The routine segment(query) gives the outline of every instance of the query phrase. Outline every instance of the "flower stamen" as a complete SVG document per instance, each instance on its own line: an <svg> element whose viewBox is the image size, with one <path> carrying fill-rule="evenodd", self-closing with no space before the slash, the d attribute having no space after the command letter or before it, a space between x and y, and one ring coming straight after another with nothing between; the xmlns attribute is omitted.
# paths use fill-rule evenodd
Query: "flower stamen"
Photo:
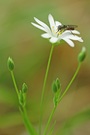
<svg viewBox="0 0 90 135"><path fill-rule="evenodd" d="M58 36L62 34L64 31L65 30L60 30L56 32Z"/></svg>
<svg viewBox="0 0 90 135"><path fill-rule="evenodd" d="M55 33L55 30L53 25L52 27L52 33L56 34Z"/></svg>

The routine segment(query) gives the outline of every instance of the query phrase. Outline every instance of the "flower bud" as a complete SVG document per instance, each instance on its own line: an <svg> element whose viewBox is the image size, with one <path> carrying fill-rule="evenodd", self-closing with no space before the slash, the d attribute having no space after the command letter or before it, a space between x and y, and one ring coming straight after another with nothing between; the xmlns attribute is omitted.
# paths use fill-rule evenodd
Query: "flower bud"
<svg viewBox="0 0 90 135"><path fill-rule="evenodd" d="M60 91L61 90L60 81L58 77L52 84L52 89L55 94L58 90Z"/></svg>
<svg viewBox="0 0 90 135"><path fill-rule="evenodd" d="M52 86L52 90L55 94L56 93L58 89L57 90L57 86L56 81L53 81Z"/></svg>
<svg viewBox="0 0 90 135"><path fill-rule="evenodd" d="M84 61L84 60L86 56L86 48L84 47L82 47L82 49L78 56L78 61L80 62Z"/></svg>
<svg viewBox="0 0 90 135"><path fill-rule="evenodd" d="M23 105L24 103L24 97L21 91L20 92L19 97L19 101L20 105Z"/></svg>
<svg viewBox="0 0 90 135"><path fill-rule="evenodd" d="M26 93L28 88L26 84L24 83L23 82L22 88L22 92L25 93Z"/></svg>
<svg viewBox="0 0 90 135"><path fill-rule="evenodd" d="M9 57L7 62L8 68L11 72L14 68L14 64L13 60Z"/></svg>
<svg viewBox="0 0 90 135"><path fill-rule="evenodd" d="M57 106L58 102L59 104L59 100L61 93L61 89L60 80L57 78L52 84L52 89L54 93L54 99L53 97L54 106Z"/></svg>
<svg viewBox="0 0 90 135"><path fill-rule="evenodd" d="M60 81L58 77L56 80L57 88L60 89Z"/></svg>

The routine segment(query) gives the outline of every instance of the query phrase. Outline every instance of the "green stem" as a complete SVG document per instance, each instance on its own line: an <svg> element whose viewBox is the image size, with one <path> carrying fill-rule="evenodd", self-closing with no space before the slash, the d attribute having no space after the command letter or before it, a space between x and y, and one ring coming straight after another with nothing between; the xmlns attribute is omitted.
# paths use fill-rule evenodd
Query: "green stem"
<svg viewBox="0 0 90 135"><path fill-rule="evenodd" d="M56 119L53 123L49 133L48 134L48 135L52 135L53 133L56 122Z"/></svg>
<svg viewBox="0 0 90 135"><path fill-rule="evenodd" d="M81 66L81 63L79 63L77 68L70 82L66 88L64 92L61 96L58 102L59 103L65 95L68 90L75 79L78 73ZM49 118L47 123L46 126L44 133L44 135L46 135L47 131L53 116L55 111L57 107L58 106L55 106L52 111Z"/></svg>
<svg viewBox="0 0 90 135"><path fill-rule="evenodd" d="M22 115L22 117L24 121L24 123L30 135L37 135L36 131L35 130L29 120L28 116L27 115L26 108L23 106L21 106L20 109L20 111ZM20 96L19 92L15 79L13 71L9 71L11 72L11 75L15 89L18 97L18 101L19 100L19 96Z"/></svg>
<svg viewBox="0 0 90 135"><path fill-rule="evenodd" d="M75 79L80 69L81 65L81 63L79 63L77 68L71 80L63 93L60 98L59 101L60 102L63 98L67 92L71 85Z"/></svg>
<svg viewBox="0 0 90 135"><path fill-rule="evenodd" d="M44 135L46 135L47 131L51 121L55 111L57 106L55 106L52 111L49 118L44 131Z"/></svg>
<svg viewBox="0 0 90 135"><path fill-rule="evenodd" d="M30 135L37 135L36 131L35 130L30 122L27 114L26 109L24 106L22 109L20 107L20 112L21 112L24 123Z"/></svg>
<svg viewBox="0 0 90 135"><path fill-rule="evenodd" d="M11 75L15 89L17 94L19 100L19 92L15 79L13 71L9 71L11 72Z"/></svg>
<svg viewBox="0 0 90 135"><path fill-rule="evenodd" d="M41 134L41 129L42 119L43 105L44 95L46 83L49 70L51 60L54 47L54 45L52 45L50 52L50 53L47 66L45 76L43 85L41 98L40 109L40 117L39 130L39 135Z"/></svg>

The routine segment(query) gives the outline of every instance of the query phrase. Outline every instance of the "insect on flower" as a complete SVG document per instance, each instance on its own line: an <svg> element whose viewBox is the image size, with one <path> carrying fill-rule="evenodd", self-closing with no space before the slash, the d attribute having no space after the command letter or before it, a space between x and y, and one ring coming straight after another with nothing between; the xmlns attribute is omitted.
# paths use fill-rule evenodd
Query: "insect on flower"
<svg viewBox="0 0 90 135"><path fill-rule="evenodd" d="M75 30L75 28L79 26L76 25L59 25L57 29L59 30L56 32L62 31L63 32L67 30Z"/></svg>
<svg viewBox="0 0 90 135"><path fill-rule="evenodd" d="M59 21L55 21L52 15L50 13L48 16L49 26L40 20L35 17L34 18L34 19L36 23L32 22L31 23L32 25L43 31L44 31L44 33L40 35L44 38L49 39L49 40L52 44L57 43L58 43L62 40L63 40L68 43L71 47L74 47L74 44L72 40L76 40L80 42L83 42L83 39L77 35L81 33L80 32L74 29L78 26L76 25L64 25L60 22Z"/></svg>

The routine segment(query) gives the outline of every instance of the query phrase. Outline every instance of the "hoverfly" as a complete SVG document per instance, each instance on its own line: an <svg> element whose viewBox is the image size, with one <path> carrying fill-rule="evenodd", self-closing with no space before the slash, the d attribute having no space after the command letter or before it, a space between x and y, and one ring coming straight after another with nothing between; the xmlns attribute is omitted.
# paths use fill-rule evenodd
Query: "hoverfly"
<svg viewBox="0 0 90 135"><path fill-rule="evenodd" d="M66 30L76 30L74 29L78 26L76 25L59 25L57 29L59 30L57 31L63 31L64 32Z"/></svg>

